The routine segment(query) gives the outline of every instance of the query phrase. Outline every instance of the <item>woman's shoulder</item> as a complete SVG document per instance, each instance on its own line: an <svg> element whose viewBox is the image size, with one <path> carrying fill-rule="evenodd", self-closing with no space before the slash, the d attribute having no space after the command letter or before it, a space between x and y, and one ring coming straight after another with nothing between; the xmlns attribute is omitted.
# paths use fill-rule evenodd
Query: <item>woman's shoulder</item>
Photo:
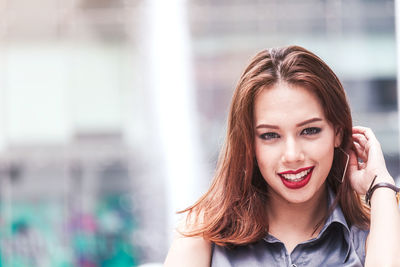
<svg viewBox="0 0 400 267"><path fill-rule="evenodd" d="M189 266L198 267L209 267L211 259L211 243L207 241L200 237L188 237L177 234L171 246L164 264L165 267L173 266L176 267L182 266L183 267Z"/></svg>
<svg viewBox="0 0 400 267"><path fill-rule="evenodd" d="M211 242L205 240L204 238L196 236L186 236L182 233L187 233L192 231L195 227L193 221L183 220L178 227L175 233L174 239L164 263L164 267L170 267L168 266L178 267L182 266L183 267L189 266L198 267L209 267L211 260Z"/></svg>

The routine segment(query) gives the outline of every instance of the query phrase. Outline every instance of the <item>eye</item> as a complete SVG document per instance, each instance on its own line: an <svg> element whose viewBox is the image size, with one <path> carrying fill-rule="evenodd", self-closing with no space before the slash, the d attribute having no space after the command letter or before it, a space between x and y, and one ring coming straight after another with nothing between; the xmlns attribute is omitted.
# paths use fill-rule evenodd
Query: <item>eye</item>
<svg viewBox="0 0 400 267"><path fill-rule="evenodd" d="M269 140L281 137L279 136L280 135L274 132L268 132L263 134L262 135L261 133L260 138L265 140Z"/></svg>
<svg viewBox="0 0 400 267"><path fill-rule="evenodd" d="M315 127L308 127L310 128L306 128L300 133L303 135L314 135L319 133L320 131L321 133L321 128Z"/></svg>

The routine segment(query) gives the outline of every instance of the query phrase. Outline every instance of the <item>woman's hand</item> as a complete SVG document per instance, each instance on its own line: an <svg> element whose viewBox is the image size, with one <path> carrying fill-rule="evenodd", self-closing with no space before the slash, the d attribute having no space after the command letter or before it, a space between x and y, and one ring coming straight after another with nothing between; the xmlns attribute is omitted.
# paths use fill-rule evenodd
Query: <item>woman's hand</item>
<svg viewBox="0 0 400 267"><path fill-rule="evenodd" d="M364 127L356 126L358 127L353 127L353 133L354 151L350 151L349 175L352 187L358 194L365 195L376 174L377 176L375 183L380 182L386 182L394 184L394 180L390 175L387 170L385 162L380 144L371 129Z"/></svg>
<svg viewBox="0 0 400 267"><path fill-rule="evenodd" d="M365 248L366 254L365 266L400 266L399 258L400 246L398 239L400 235L400 214L393 190L386 188L382 188L374 192L372 199L370 212L371 216L370 229ZM385 182L394 184L394 180L390 175L387 170L380 144L371 130L371 129L363 127L353 127L353 134L354 150L350 154L350 162L349 175L352 187L359 194L365 195L371 183L375 176L377 177L374 183Z"/></svg>

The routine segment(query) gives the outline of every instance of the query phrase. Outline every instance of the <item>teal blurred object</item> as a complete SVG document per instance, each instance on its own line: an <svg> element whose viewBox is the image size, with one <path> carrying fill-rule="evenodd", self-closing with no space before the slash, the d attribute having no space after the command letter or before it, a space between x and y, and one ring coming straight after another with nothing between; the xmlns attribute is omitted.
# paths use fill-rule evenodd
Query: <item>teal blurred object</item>
<svg viewBox="0 0 400 267"><path fill-rule="evenodd" d="M101 260L100 267L110 267L114 266L119 267L126 267L137 266L137 261L134 254L134 249L130 240L131 235L134 227L133 218L131 211L131 209L127 209L125 205L121 205L122 196L118 194L108 195L101 198L97 211L97 215L99 224L99 233L98 237L99 241L99 257Z"/></svg>
<svg viewBox="0 0 400 267"><path fill-rule="evenodd" d="M124 267L136 267L138 263L131 237L135 227L132 213L126 201L121 205L121 194L100 197L95 210L92 214L83 214L71 211L67 214L62 204L53 202L23 203L13 203L11 216L7 221L1 218L0 237L0 266L15 267Z"/></svg>
<svg viewBox="0 0 400 267"><path fill-rule="evenodd" d="M44 267L48 266L63 267L70 267L74 266L69 262L67 247L61 242L62 236L61 232L63 221L62 210L58 204L47 202L25 203L17 202L19 203L13 203L10 217L2 218L0 249L1 265L9 267ZM1 209L4 208L2 204Z"/></svg>

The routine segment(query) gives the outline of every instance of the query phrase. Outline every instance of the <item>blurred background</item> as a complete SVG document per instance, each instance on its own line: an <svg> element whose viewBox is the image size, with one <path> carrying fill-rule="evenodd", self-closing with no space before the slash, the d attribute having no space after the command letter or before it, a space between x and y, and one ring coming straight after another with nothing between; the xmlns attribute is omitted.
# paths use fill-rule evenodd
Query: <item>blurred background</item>
<svg viewBox="0 0 400 267"><path fill-rule="evenodd" d="M271 0L267 1L253 0L43 0L0 0L0 266L25 267L98 267L125 267L164 261L171 240L173 227L179 218L174 212L188 206L206 191L212 177L225 132L228 108L232 93L243 69L255 54L264 48L294 44L303 46L320 56L336 73L343 82L351 104L355 124L372 127L381 142L390 172L398 181L399 171L399 144L396 69L395 3L389 0Z"/></svg>

